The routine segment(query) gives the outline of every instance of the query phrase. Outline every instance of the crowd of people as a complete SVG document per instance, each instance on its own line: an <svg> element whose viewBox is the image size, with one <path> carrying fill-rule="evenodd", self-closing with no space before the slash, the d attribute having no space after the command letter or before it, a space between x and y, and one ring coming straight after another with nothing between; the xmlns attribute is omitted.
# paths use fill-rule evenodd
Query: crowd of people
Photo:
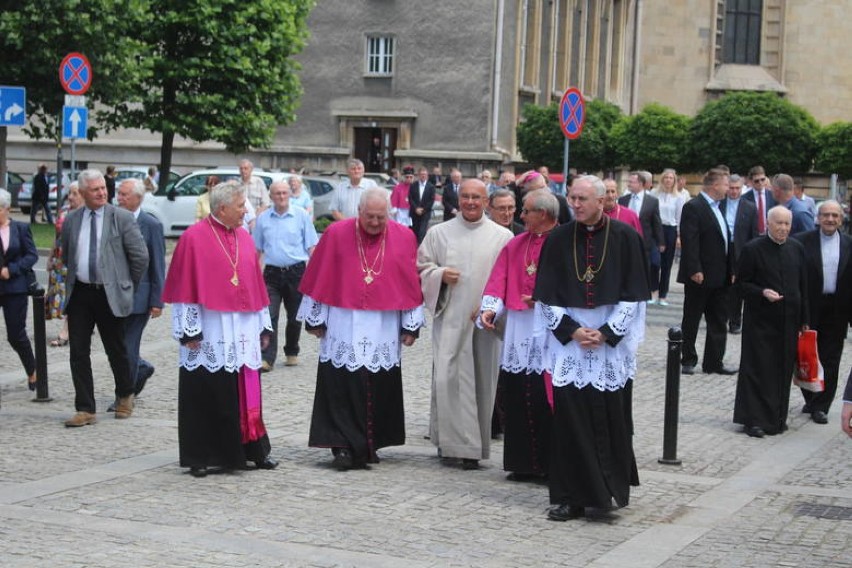
<svg viewBox="0 0 852 568"><path fill-rule="evenodd" d="M841 354L852 307L850 238L841 231L843 210L835 200L822 201L814 216L791 177L780 173L770 180L759 165L742 177L721 166L707 171L694 198L673 169L663 171L655 190L650 172L630 172L622 195L615 180L580 174L559 187L545 168L493 178L489 170L467 179L455 168L443 180L439 171L405 166L391 192L364 177L364 164L353 158L331 204L334 221L319 238L312 222L310 198L297 175L266 188L246 159L240 163L241 178L222 183L212 175L198 205L198 221L181 236L167 269L161 223L140 208L147 186L142 180L126 179L116 189L117 207L109 203L107 175L92 169L81 172L57 221L57 241L48 264L47 316L66 319L54 346L69 345L76 413L64 423L71 428L98 422L90 354L93 329L98 328L115 384L114 418L131 418L135 399L156 369L140 355L144 326L170 303L179 363L178 413L180 465L199 478L213 469L276 468L262 414L261 375L276 368L282 303L286 319L282 348L286 366L299 365L301 328L319 340L316 386L308 445L331 450L333 466L345 471L380 463L380 448L405 444L401 347L412 345L430 318L433 355L429 437L445 465L474 471L488 458L495 430L504 434L503 468L512 480L547 482L550 498L549 520L563 521L584 516L586 509L628 505L630 487L640 483L633 450L632 389L648 306L666 307L672 269L679 251L678 282L684 284L682 374L694 374L699 361L695 345L702 315L707 328L701 369L707 374L738 375L733 421L755 439L785 431L799 332L815 328L826 388L818 393L803 389L804 407L815 423L825 424L837 387ZM10 343L21 358L31 390L37 383L33 351L25 330L27 277L38 256L27 224L9 220L10 194L0 189L0 298ZM739 369L724 363L727 334L743 334ZM852 381L843 396L842 427L852 437ZM431 219L439 188L444 220Z"/></svg>

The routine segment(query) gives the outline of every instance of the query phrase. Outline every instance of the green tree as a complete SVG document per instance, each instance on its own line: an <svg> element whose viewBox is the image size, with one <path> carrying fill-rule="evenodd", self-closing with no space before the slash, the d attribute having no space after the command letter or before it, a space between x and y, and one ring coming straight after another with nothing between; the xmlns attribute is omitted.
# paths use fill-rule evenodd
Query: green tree
<svg viewBox="0 0 852 568"><path fill-rule="evenodd" d="M818 150L815 162L816 169L827 174L835 173L847 180L852 179L852 122L837 122L827 126L820 131L817 137Z"/></svg>
<svg viewBox="0 0 852 568"><path fill-rule="evenodd" d="M690 123L691 119L657 103L652 103L643 108L639 113L633 116L624 116L612 127L611 141L619 164L634 169L642 169L654 172L659 172L668 167L687 170Z"/></svg>
<svg viewBox="0 0 852 568"><path fill-rule="evenodd" d="M562 171L565 138L559 123L559 104L553 103L546 107L526 105L523 110L524 121L517 127L518 149L526 161L538 166L543 165L556 172ZM586 117L581 137L570 142L569 153L569 166L580 171L601 171L613 168L616 164L609 142L611 126L621 117L621 110L615 105L602 100L593 100L586 103Z"/></svg>
<svg viewBox="0 0 852 568"><path fill-rule="evenodd" d="M143 4L140 0L0 0L0 67L3 84L26 87L27 91L27 124L23 132L36 139L60 140L60 116L65 94L59 80L59 66L64 56L71 52L80 52L87 56L93 68L93 80L87 95L89 106L110 107L125 99L131 85L138 79L133 59L142 44L134 38L134 22L142 22ZM5 149L7 129L0 126L0 168L5 168ZM97 135L95 121L91 119L87 135L90 139Z"/></svg>
<svg viewBox="0 0 852 568"><path fill-rule="evenodd" d="M168 172L175 135L199 142L211 140L224 144L229 151L237 153L252 147L265 147L270 143L278 126L293 121L301 92L297 63L293 58L303 47L308 35L306 20L314 0L146 0L147 19L138 30L139 36L147 47L139 61L141 80L126 103L116 105L101 117L110 127L134 127L162 133L161 169ZM166 176L161 176L161 184L165 184Z"/></svg>
<svg viewBox="0 0 852 568"><path fill-rule="evenodd" d="M772 93L739 92L726 95L705 105L693 120L691 132L692 160L696 169L706 169L719 164L726 164L735 172L743 173L756 164L763 165L767 172L803 173L810 170L817 148L816 141L819 125L806 110Z"/></svg>

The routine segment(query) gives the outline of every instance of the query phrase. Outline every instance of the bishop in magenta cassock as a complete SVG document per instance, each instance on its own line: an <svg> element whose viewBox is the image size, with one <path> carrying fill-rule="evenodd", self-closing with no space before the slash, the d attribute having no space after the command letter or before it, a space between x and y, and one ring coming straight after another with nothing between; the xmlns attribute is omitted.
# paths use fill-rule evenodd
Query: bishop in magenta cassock
<svg viewBox="0 0 852 568"><path fill-rule="evenodd" d="M410 229L388 218L388 195L384 189L367 189L361 196L357 217L339 221L329 226L321 238L307 267L300 288L303 298L297 318L305 323L307 332L321 338L316 388L309 437L310 447L330 448L334 456L333 465L341 470L366 467L366 463L379 463L378 448L405 444L405 431L401 366L401 345L412 345L425 323L422 298L416 266L416 238Z"/></svg>
<svg viewBox="0 0 852 568"><path fill-rule="evenodd" d="M550 376L543 373L547 332L541 317L536 317L532 298L542 246L557 222L559 211L559 201L548 190L536 190L524 196L522 219L527 230L513 238L500 252L485 287L477 325L489 329L496 329L497 323L505 319L503 345L498 382L501 389L505 422L504 435L503 469L510 472L509 479L519 481L544 477L548 474L552 420Z"/></svg>
<svg viewBox="0 0 852 568"><path fill-rule="evenodd" d="M192 475L203 478L210 468L243 469L247 460L253 461L258 469L273 469L278 463L269 457L270 445L262 418L259 370L261 363L261 346L271 332L268 298L252 238L242 226L245 213L245 192L237 182L225 182L214 187L210 193L211 214L186 230L181 237L175 250L164 286L163 301L172 304L173 334L180 343L180 358L178 414L180 465L189 468Z"/></svg>

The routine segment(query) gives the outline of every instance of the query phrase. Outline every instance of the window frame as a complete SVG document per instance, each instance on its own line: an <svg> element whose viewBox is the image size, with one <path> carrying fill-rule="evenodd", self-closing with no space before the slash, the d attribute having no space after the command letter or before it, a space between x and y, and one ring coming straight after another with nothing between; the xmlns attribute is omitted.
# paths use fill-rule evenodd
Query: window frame
<svg viewBox="0 0 852 568"><path fill-rule="evenodd" d="M396 53L396 37L392 34L368 34L365 39L365 47L364 74L368 77L376 77L380 78L393 77L394 73ZM372 66L375 62L375 68Z"/></svg>

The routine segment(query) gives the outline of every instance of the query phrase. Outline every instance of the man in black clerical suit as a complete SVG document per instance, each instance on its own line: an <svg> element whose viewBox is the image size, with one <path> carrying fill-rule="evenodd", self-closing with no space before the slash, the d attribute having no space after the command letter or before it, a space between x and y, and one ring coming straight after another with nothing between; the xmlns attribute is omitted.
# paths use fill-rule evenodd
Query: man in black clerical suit
<svg viewBox="0 0 852 568"><path fill-rule="evenodd" d="M680 223L681 257L677 281L684 284L684 307L681 327L683 333L682 374L694 374L698 359L695 345L700 321L703 314L707 328L702 367L704 372L731 375L738 371L723 364L726 345L727 300L733 272L732 255L725 218L719 208L719 202L725 197L728 186L728 176L723 170L713 169L704 176L702 192L683 206Z"/></svg>
<svg viewBox="0 0 852 568"><path fill-rule="evenodd" d="M817 331L818 353L824 372L825 388L823 392L816 393L802 389L805 402L802 412L809 413L815 423L824 424L828 423L827 414L837 389L840 362L848 325L847 313L852 303L850 296L852 284L852 264L850 260L850 249L852 238L840 231L843 220L843 212L840 204L832 200L822 202L818 210L819 229L797 234L794 238L801 242L805 251L808 280L806 300L810 317L810 327Z"/></svg>
<svg viewBox="0 0 852 568"><path fill-rule="evenodd" d="M436 188L429 180L428 170L424 167L420 167L418 171L418 179L411 183L409 189L409 199L410 215L412 222L412 229L416 235L418 244L422 242L428 228L432 213Z"/></svg>

